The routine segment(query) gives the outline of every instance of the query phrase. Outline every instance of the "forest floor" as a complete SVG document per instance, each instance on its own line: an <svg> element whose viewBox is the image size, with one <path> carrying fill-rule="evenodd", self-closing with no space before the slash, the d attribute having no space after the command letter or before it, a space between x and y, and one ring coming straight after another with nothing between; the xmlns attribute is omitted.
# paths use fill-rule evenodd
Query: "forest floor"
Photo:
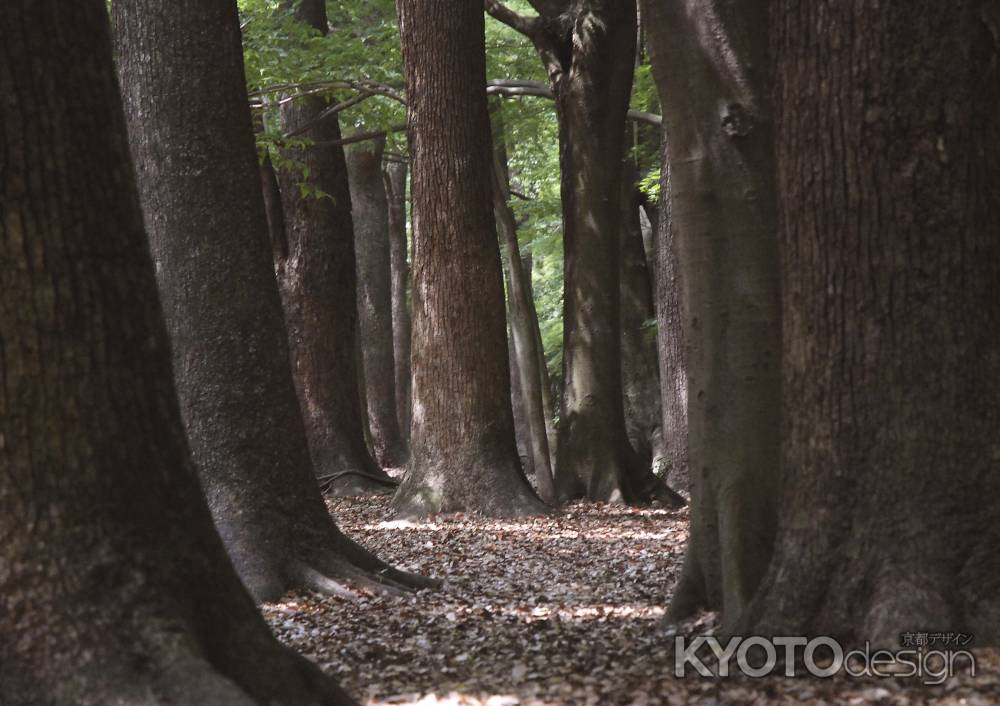
<svg viewBox="0 0 1000 706"><path fill-rule="evenodd" d="M680 569L687 532L687 510L639 509L576 503L553 517L501 521L461 515L441 516L422 524L392 521L387 498L330 499L330 508L344 532L399 567L447 579L446 589L403 597L372 597L353 602L315 595L288 595L283 602L264 606L264 614L281 640L310 657L367 706L548 706L688 704L802 704L986 706L1000 705L1000 657L996 651L977 651L977 676L955 676L940 686L924 686L911 679L726 678L674 677L673 638L665 634L661 617ZM684 626L685 632L703 633L712 629L713 616L708 614Z"/></svg>

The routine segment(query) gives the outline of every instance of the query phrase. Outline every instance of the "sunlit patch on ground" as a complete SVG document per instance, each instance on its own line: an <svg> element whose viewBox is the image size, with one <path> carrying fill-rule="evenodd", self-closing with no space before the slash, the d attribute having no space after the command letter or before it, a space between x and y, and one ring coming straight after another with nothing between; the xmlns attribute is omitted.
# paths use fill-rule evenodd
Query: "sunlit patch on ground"
<svg viewBox="0 0 1000 706"><path fill-rule="evenodd" d="M958 678L931 690L896 680L725 679L675 678L672 642L661 626L665 605L680 569L687 532L687 511L645 510L577 503L555 517L497 521L462 515L438 516L428 523L394 522L384 498L332 499L329 505L343 530L398 567L447 579L447 589L399 598L371 597L354 603L312 595L296 595L264 608L265 616L282 640L311 657L368 706L507 706L704 704L862 704L966 706L1000 705L1000 672L995 651L981 655L976 679ZM696 632L712 631L711 614L692 624Z"/></svg>

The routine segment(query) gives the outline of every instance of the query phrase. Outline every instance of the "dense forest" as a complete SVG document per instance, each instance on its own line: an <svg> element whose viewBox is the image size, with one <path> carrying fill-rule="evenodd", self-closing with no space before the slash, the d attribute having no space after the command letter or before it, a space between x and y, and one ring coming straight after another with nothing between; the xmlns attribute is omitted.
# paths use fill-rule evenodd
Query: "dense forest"
<svg viewBox="0 0 1000 706"><path fill-rule="evenodd" d="M1000 199L1000 0L109 0L9 0L0 14L0 705L415 705L1000 704Z"/></svg>

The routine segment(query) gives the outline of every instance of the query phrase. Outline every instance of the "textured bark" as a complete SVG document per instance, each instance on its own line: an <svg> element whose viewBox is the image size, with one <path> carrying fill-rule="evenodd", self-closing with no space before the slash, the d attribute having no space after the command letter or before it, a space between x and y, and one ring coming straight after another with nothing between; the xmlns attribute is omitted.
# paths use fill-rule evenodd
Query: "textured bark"
<svg viewBox="0 0 1000 706"><path fill-rule="evenodd" d="M563 386L555 477L556 494L561 499L580 497L613 502L641 502L656 498L673 505L682 500L653 475L629 443L625 426L621 363L618 225L625 122L632 82L636 34L636 8L634 0L569 0L538 5L539 17L518 16L493 0L486 0L487 12L529 36L547 70L555 98L559 127L565 262Z"/></svg>
<svg viewBox="0 0 1000 706"><path fill-rule="evenodd" d="M421 0L400 0L398 8L409 105L408 120L412 172L414 260L413 269L413 413L410 466L393 502L401 515L425 515L432 512L473 510L492 515L516 515L545 511L524 477L515 447L505 335L503 284L496 229L493 220L489 169L491 150L485 86L484 19L481 6L469 3L428 3Z"/></svg>
<svg viewBox="0 0 1000 706"><path fill-rule="evenodd" d="M417 581L393 571L338 532L327 511L315 479L290 369L287 341L273 269L246 92L236 5L232 0L139 0L114 4L117 53L136 174L173 352L174 369L184 422L216 526L244 583L257 600L275 599L292 586L343 593L342 580L372 588L376 582L360 570L380 571L390 588Z"/></svg>
<svg viewBox="0 0 1000 706"><path fill-rule="evenodd" d="M784 323L783 370L782 517L773 562L744 623L750 630L781 634L825 634L856 642L898 645L899 634L920 625L975 634L977 646L1000 641L1000 447L998 443L1000 384L1000 237L1000 160L1000 12L994 2L907 1L879 4L773 2L772 46L776 80L776 144Z"/></svg>
<svg viewBox="0 0 1000 706"><path fill-rule="evenodd" d="M393 338L389 216L389 206L382 174L382 155L384 151L384 137L352 146L347 152L347 164L354 229L358 288L357 298L359 329L369 426L376 457L381 464L388 467L400 467L405 461L406 451L400 431L397 410Z"/></svg>
<svg viewBox="0 0 1000 706"><path fill-rule="evenodd" d="M309 448L314 468L326 487L335 494L353 495L365 492L390 492L395 485L376 462L366 444L358 359L356 353L358 329L354 233L346 164L342 146L330 143L340 139L341 133L337 115L316 121L327 105L322 98L312 97L285 103L280 114L285 133L295 132L319 144L285 151L285 158L303 163L308 169L306 194L300 189L304 174L291 168L278 175L287 229L288 257L275 262L292 358L292 369L309 440ZM327 29L325 6L321 0L304 0L296 5L296 17L323 33Z"/></svg>
<svg viewBox="0 0 1000 706"><path fill-rule="evenodd" d="M406 194L407 164L389 161L384 168L385 185L389 204L389 224L393 346L395 371L394 372L398 422L404 442L408 445L410 430L411 406L411 317L408 296L410 277L407 248L407 199Z"/></svg>
<svg viewBox="0 0 1000 706"><path fill-rule="evenodd" d="M682 289L678 268L672 221L669 216L669 172L665 151L660 187L660 205L656 210L648 208L654 245L646 253L653 252L654 294L657 322L657 341L662 421L663 454L662 461L668 486L682 490L689 490L687 393L688 384L683 341L683 320L680 300Z"/></svg>
<svg viewBox="0 0 1000 706"><path fill-rule="evenodd" d="M685 353L688 381L689 467L691 476L692 528L683 573L670 608L670 617L681 618L702 607L721 610L725 622L738 618L766 568L773 540L778 457L780 396L780 310L774 212L771 121L766 85L767 31L766 8L760 3L700 2L696 6L684 0L647 0L644 6L650 40L651 62L663 109L667 180L663 238L673 241L682 292Z"/></svg>
<svg viewBox="0 0 1000 706"><path fill-rule="evenodd" d="M509 189L506 165L501 162L500 150L495 150L493 164L493 204L495 216L508 263L508 306L510 313L510 347L512 379L516 429L518 412L523 416L524 442L527 459L526 469L533 473L540 498L550 503L556 501L548 444L542 393L542 379L536 342L532 331L533 321L529 310L534 308L527 272L519 250L516 221L508 203Z"/></svg>
<svg viewBox="0 0 1000 706"><path fill-rule="evenodd" d="M170 350L137 196L112 58L106 8L100 0L66 2L6 2L0 12L0 164L0 257L4 294L0 303L0 535L4 536L0 566L0 701L6 705L205 704L354 704L314 666L276 642L230 565L205 503L185 436L172 377Z"/></svg>
<svg viewBox="0 0 1000 706"><path fill-rule="evenodd" d="M662 413L656 335L646 323L654 319L653 286L644 246L641 219L642 195L637 186L637 170L630 162L622 183L622 207L620 231L620 269L622 380L626 428L630 442L644 464L656 468L655 462L663 458Z"/></svg>

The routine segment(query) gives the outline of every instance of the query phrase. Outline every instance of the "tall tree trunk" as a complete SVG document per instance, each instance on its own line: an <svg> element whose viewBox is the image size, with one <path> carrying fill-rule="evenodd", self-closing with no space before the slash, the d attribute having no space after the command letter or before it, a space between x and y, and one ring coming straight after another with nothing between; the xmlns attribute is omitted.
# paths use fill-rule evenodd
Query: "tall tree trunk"
<svg viewBox="0 0 1000 706"><path fill-rule="evenodd" d="M782 516L774 559L744 624L772 634L830 634L848 641L898 645L899 635L921 625L975 634L976 646L1000 641L1000 447L998 443L1000 384L1000 237L1000 160L1000 13L996 3L912 1L880 4L772 2L772 44L776 81L776 132L784 320L783 373Z"/></svg>
<svg viewBox="0 0 1000 706"><path fill-rule="evenodd" d="M690 479L688 455L688 382L683 341L684 329L681 301L682 288L674 239L673 221L669 216L669 168L666 162L668 152L664 149L660 185L660 205L655 209L647 208L652 228L653 247L647 247L647 254L653 252L654 298L657 321L657 346L659 366L663 448L663 462L668 486L682 490L690 490Z"/></svg>
<svg viewBox="0 0 1000 706"><path fill-rule="evenodd" d="M511 405L514 423L516 447L525 473L529 478L535 474L533 462L531 439L531 428L526 410L522 388L520 383L521 373L518 363L518 357L514 339L513 324L514 314L510 294L511 284L509 267L504 267L504 276L508 295L507 300L508 322L508 347L509 369L511 384Z"/></svg>
<svg viewBox="0 0 1000 706"><path fill-rule="evenodd" d="M428 3L421 0L399 0L398 8L409 105L408 122L412 171L414 259L413 314L413 416L410 465L393 503L402 515L425 515L432 512L474 510L490 515L516 515L545 511L524 477L515 447L505 335L503 284L496 229L493 221L489 167L491 150L485 86L484 19L481 6L470 3Z"/></svg>
<svg viewBox="0 0 1000 706"><path fill-rule="evenodd" d="M170 350L137 196L112 58L106 8L99 0L64 3L19 0L0 8L0 125L0 263L5 285L0 310L0 531L0 701L6 705L203 704L354 704L314 666L276 642L229 563L202 494L185 435L172 378Z"/></svg>
<svg viewBox="0 0 1000 706"><path fill-rule="evenodd" d="M636 8L634 0L575 0L538 4L544 14L535 18L517 15L498 2L486 0L487 12L530 37L546 67L555 97L559 128L565 263L563 386L555 477L556 496L565 499L580 497L613 502L641 502L657 497L673 505L681 499L658 480L630 446L625 426L621 363L618 223L625 122L631 90L636 36Z"/></svg>
<svg viewBox="0 0 1000 706"><path fill-rule="evenodd" d="M647 324L654 319L653 288L644 246L641 220L642 196L637 184L638 172L630 160L622 184L622 207L620 233L621 346L622 354L622 380L625 410L626 428L630 442L644 464L656 469L655 462L663 458L662 413L657 351L655 334Z"/></svg>
<svg viewBox="0 0 1000 706"><path fill-rule="evenodd" d="M389 223L389 204L382 175L382 157L384 150L384 137L354 145L347 150L347 163L354 228L357 264L359 328L369 425L376 457L386 467L398 467L405 461L406 451L400 431L397 410L393 340L391 275Z"/></svg>
<svg viewBox="0 0 1000 706"><path fill-rule="evenodd" d="M327 104L317 96L287 101L280 114L284 133L296 133L319 144L284 151L287 163L298 162L309 171L289 167L278 175L287 228L288 257L275 262L292 357L292 370L309 440L309 449L315 471L328 490L338 495L354 495L365 492L391 492L395 485L374 459L366 444L358 359L356 353L358 331L356 262L350 191L343 148L333 143L342 137L337 115L318 120ZM324 0L302 0L295 7L295 18L322 33L328 31Z"/></svg>
<svg viewBox="0 0 1000 706"><path fill-rule="evenodd" d="M391 282L393 347L395 369L394 373L398 422L404 443L409 444L411 412L411 317L408 296L410 275L407 250L407 199L406 195L407 163L391 161L386 163L384 170L385 186L389 202L389 230Z"/></svg>
<svg viewBox="0 0 1000 706"><path fill-rule="evenodd" d="M292 586L343 594L342 581L357 578L355 584L373 588L376 581L358 570L383 572L387 567L341 534L328 513L316 483L290 369L287 339L273 270L246 91L237 11L234 0L136 0L114 4L114 23L131 148L172 349L182 414L213 517L238 572L253 596L259 600L275 599ZM391 587L424 581L392 570L379 576Z"/></svg>
<svg viewBox="0 0 1000 706"><path fill-rule="evenodd" d="M522 254L525 272L525 283L529 298L532 304L528 311L531 322L531 334L534 340L534 348L537 358L540 376L543 412L550 459L550 468L554 468L557 454L557 432L555 420L555 410L553 388L548 368L533 289L532 282L533 259L530 251Z"/></svg>
<svg viewBox="0 0 1000 706"><path fill-rule="evenodd" d="M771 120L766 81L767 15L762 3L735 4L710 0L694 6L682 0L645 0L652 66L662 104L666 154L665 223L661 236L673 242L681 282L688 389L689 456L692 499L692 526L684 570L669 611L672 618L680 618L702 607L721 610L726 622L738 618L766 568L773 542L779 435L780 316L775 228Z"/></svg>
<svg viewBox="0 0 1000 706"><path fill-rule="evenodd" d="M494 212L509 265L510 276L508 282L511 337L512 371L516 372L516 377L512 376L512 387L520 393L514 395L520 403L526 424L526 448L540 497L551 504L556 499L549 453L542 394L542 377L532 329L533 324L529 310L534 308L527 274L519 250L516 221L508 203L508 177L506 165L502 163L499 150L494 150L492 187Z"/></svg>

